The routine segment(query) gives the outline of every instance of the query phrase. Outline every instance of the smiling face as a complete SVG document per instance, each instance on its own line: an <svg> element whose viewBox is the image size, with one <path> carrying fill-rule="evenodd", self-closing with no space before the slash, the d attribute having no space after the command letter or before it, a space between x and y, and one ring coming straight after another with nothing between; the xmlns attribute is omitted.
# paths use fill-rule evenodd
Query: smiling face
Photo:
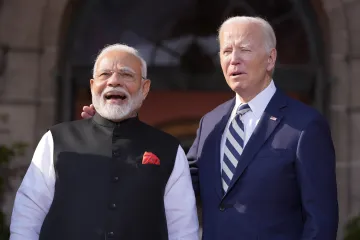
<svg viewBox="0 0 360 240"><path fill-rule="evenodd" d="M97 112L103 117L113 121L120 121L126 118L133 116L136 111L141 107L143 101L149 92L150 86L150 80L146 79L143 80L141 74L141 60L129 52L117 50L111 50L101 54L97 61L93 79L90 80L93 104Z"/></svg>
<svg viewBox="0 0 360 240"><path fill-rule="evenodd" d="M231 22L223 25L219 35L220 45L220 60L223 73L229 87L243 98L245 102L249 101L264 89L271 82L271 73L274 67L276 58L276 50L274 49L267 51L265 42L266 40L263 26L258 23L250 22Z"/></svg>

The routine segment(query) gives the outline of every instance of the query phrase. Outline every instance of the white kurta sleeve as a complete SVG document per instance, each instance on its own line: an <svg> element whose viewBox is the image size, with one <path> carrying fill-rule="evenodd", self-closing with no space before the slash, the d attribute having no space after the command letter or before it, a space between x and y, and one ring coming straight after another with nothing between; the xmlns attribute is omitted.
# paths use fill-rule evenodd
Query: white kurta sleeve
<svg viewBox="0 0 360 240"><path fill-rule="evenodd" d="M188 162L184 151L181 146L179 146L173 170L166 187L164 200L165 202L165 207L169 236L169 240L199 240L199 224L197 214L195 196L191 180Z"/></svg>
<svg viewBox="0 0 360 240"><path fill-rule="evenodd" d="M35 151L30 165L17 192L14 204L11 220L10 231L11 233L10 240L38 240L41 227L48 212L54 196L55 174L53 164L53 140L50 130L41 139Z"/></svg>

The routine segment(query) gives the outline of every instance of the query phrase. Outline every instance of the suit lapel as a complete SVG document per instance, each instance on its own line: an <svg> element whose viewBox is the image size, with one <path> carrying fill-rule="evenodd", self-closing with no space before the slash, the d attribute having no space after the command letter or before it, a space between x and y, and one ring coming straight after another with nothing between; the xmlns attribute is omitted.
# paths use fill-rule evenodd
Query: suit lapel
<svg viewBox="0 0 360 240"><path fill-rule="evenodd" d="M286 97L278 89L270 101L262 116L244 149L237 166L236 171L231 182L228 190L224 197L229 193L232 188L236 183L243 173L244 171L254 158L255 155L273 132L281 121L283 116L281 109L286 106Z"/></svg>
<svg viewBox="0 0 360 240"><path fill-rule="evenodd" d="M221 182L222 182L221 177L221 170L220 155L220 151L222 135L229 119L233 108L235 104L235 98L227 103L223 107L217 115L222 116L222 117L215 127L213 137L214 142L215 156L212 156L213 159L215 159L215 162L212 176L214 176L215 184L215 189L220 199L223 197L223 192Z"/></svg>

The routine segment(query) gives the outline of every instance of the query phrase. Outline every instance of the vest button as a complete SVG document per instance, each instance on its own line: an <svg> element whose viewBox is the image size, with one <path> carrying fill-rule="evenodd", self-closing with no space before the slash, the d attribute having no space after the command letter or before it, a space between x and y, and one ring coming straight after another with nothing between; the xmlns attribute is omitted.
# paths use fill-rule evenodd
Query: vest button
<svg viewBox="0 0 360 240"><path fill-rule="evenodd" d="M116 176L114 177L113 178L113 182L117 182L119 179L120 178Z"/></svg>
<svg viewBox="0 0 360 240"><path fill-rule="evenodd" d="M115 234L113 234L115 233L111 231L107 233L107 236L110 238L114 237Z"/></svg>
<svg viewBox="0 0 360 240"><path fill-rule="evenodd" d="M113 204L110 204L110 208L113 209L115 209L117 207L115 203L111 203Z"/></svg>

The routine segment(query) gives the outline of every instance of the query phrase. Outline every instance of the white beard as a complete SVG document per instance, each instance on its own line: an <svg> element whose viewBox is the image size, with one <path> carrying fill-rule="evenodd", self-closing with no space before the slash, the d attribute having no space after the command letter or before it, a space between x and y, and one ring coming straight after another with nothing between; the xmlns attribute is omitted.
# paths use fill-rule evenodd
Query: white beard
<svg viewBox="0 0 360 240"><path fill-rule="evenodd" d="M110 87L106 87L101 94L94 94L92 91L92 103L97 113L104 118L109 120L116 121L122 120L127 118L140 108L144 99L141 88L137 93L132 96L124 89L120 87L116 87L114 88ZM106 103L105 94L110 91L116 91L124 93L127 97L127 102L121 105L115 104Z"/></svg>

